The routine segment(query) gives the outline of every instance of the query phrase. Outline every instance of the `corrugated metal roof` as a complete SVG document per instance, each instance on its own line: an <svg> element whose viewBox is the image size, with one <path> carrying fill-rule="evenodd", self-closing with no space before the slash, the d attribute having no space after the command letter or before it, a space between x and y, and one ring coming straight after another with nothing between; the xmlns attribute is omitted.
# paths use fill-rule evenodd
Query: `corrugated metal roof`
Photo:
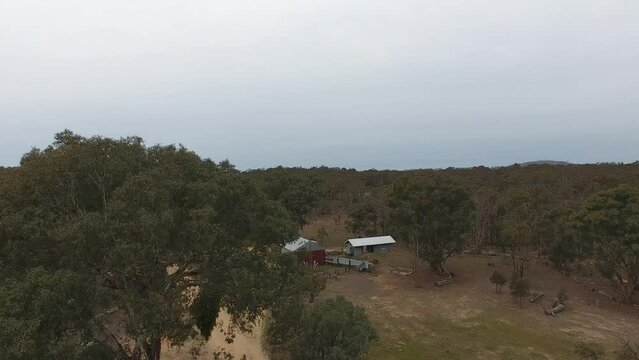
<svg viewBox="0 0 639 360"><path fill-rule="evenodd" d="M378 236L376 237L357 238L348 240L344 243L350 243L352 247L369 246L387 244L393 244L397 242L390 236Z"/></svg>
<svg viewBox="0 0 639 360"><path fill-rule="evenodd" d="M284 247L287 251L294 252L301 250L307 250L312 251L316 250L320 250L323 248L316 241L300 237L298 239L291 242L287 243Z"/></svg>

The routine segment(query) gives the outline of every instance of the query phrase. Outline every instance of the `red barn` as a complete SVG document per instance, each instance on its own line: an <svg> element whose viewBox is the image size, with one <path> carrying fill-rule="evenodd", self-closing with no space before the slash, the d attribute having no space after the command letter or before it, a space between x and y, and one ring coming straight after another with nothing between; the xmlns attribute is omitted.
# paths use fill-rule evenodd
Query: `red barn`
<svg viewBox="0 0 639 360"><path fill-rule="evenodd" d="M282 249L282 253L293 253L297 256L300 261L303 261L309 264L316 262L322 266L325 262L326 256L324 248L320 244L313 240L306 239L300 236L298 239L286 244Z"/></svg>

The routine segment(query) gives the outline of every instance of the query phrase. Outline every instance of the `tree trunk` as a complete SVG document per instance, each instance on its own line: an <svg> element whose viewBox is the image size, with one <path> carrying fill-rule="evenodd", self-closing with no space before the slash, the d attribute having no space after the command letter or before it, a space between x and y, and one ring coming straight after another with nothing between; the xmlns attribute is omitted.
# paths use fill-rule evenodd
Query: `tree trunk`
<svg viewBox="0 0 639 360"><path fill-rule="evenodd" d="M445 263L441 262L439 263L435 263L431 264L431 266L432 270L437 272L438 274L443 275L447 275L447 273L445 267Z"/></svg>
<svg viewBox="0 0 639 360"><path fill-rule="evenodd" d="M161 352L161 340L159 337L153 339L152 342L151 350L152 352L151 357L152 355L152 360L160 360Z"/></svg>
<svg viewBox="0 0 639 360"><path fill-rule="evenodd" d="M142 353L141 351L139 342L136 342L136 343L130 357L130 360L142 360Z"/></svg>
<svg viewBox="0 0 639 360"><path fill-rule="evenodd" d="M143 337L138 338L138 343L144 354L147 360L160 360L161 350L161 338L155 336L148 339L142 338Z"/></svg>
<svg viewBox="0 0 639 360"><path fill-rule="evenodd" d="M633 302L632 296L634 292L634 289L636 285L636 280L629 278L626 284L625 283L624 296L624 303L631 305Z"/></svg>

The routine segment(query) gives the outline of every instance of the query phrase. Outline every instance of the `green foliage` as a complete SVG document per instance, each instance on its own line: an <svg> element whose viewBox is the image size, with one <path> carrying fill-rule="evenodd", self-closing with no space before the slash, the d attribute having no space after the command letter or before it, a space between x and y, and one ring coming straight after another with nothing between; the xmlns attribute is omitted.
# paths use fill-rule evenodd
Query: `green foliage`
<svg viewBox="0 0 639 360"><path fill-rule="evenodd" d="M452 255L462 251L465 243L464 236L470 229L473 204L468 191L447 179L436 177L432 178L408 178L396 183L390 196L391 220L397 235L402 239L416 242L419 257L429 263L434 270L444 272L444 266L447 259Z"/></svg>
<svg viewBox="0 0 639 360"><path fill-rule="evenodd" d="M340 168L280 168L239 173L230 163L204 160L182 147L164 146L147 147L139 137L112 139L99 137L85 138L67 130L57 135L52 146L25 154L18 168L0 168L0 277L3 293L18 291L9 285L42 268L51 277L60 271L87 279L104 303L91 309L118 307L126 320L125 336L150 349L159 336L177 343L192 335L194 327L205 337L217 317L218 306L231 309L233 320L246 327L261 311L288 303L299 310L280 313L301 314L304 300L310 298L313 281L287 289L276 285L286 278L275 270L272 247L293 237L296 229L306 223L312 210L325 214L356 212L363 203L373 204L361 217L367 222L373 208L379 230L386 222L384 191L391 190L393 234L402 240L418 239L422 258L441 271L446 258L463 248L462 236L441 236L465 233L468 227L460 211L447 207L450 197L441 188L467 188L485 213L476 213L472 237L478 249L485 242L513 253L515 271L525 268L529 249L543 254L552 243L551 261L562 270L593 255L599 260L597 267L628 295L636 269L637 244L636 198L639 164L605 164L574 166L518 166L490 169L486 168L402 171L358 171ZM38 333L26 321L37 314L27 309L22 313L3 313L2 347L11 349L7 333ZM101 345L109 335L99 327L100 319L78 317L64 334L82 334ZM184 301L183 289L202 288L194 302ZM569 215L589 196L608 189L587 201L573 220ZM55 358L55 349L46 354L30 355L34 358ZM465 208L465 196L459 196L461 208ZM32 343L40 334L24 337ZM372 234L371 226L365 225L361 230ZM174 276L166 272L167 267L177 270ZM456 219L453 225L440 219ZM68 340L51 340L61 345ZM90 351L80 345L77 351ZM24 346L26 352L37 347ZM612 189L625 183L631 186Z"/></svg>
<svg viewBox="0 0 639 360"><path fill-rule="evenodd" d="M495 285L497 293L501 293L502 288L508 281L505 275L497 270L494 270L490 278L491 283Z"/></svg>
<svg viewBox="0 0 639 360"><path fill-rule="evenodd" d="M525 299L529 294L530 287L529 282L525 279L520 277L518 273L513 273L510 284L511 295L512 295L514 300L521 305L523 305Z"/></svg>
<svg viewBox="0 0 639 360"><path fill-rule="evenodd" d="M96 336L94 325L91 320L96 302L96 290L90 280L73 272L61 270L51 273L40 267L29 271L20 279L5 279L0 285L0 345L1 350L0 359L110 359L115 356L101 339Z"/></svg>
<svg viewBox="0 0 639 360"><path fill-rule="evenodd" d="M529 257L551 254L553 263L564 272L572 265L578 266L592 256L592 241L585 241L571 224L570 217L582 204L585 199L594 194L624 184L639 187L639 161L632 164L605 163L586 165L556 166L546 165L514 166L494 168L478 167L465 169L453 168L433 170L388 171L368 170L359 172L353 169L320 167L307 169L301 168L280 168L251 171L245 175L261 184L287 184L277 177L291 177L316 189L320 198L316 208L319 214L339 216L343 213L354 211L364 202L378 203L384 201L387 191L392 192L393 185L425 178L440 177L447 178L469 190L477 208L468 238L475 251L486 245L498 247L502 252L513 253L513 270L523 272L530 261ZM414 235L395 225L387 228L398 240L409 243ZM377 211L378 222L383 212Z"/></svg>
<svg viewBox="0 0 639 360"><path fill-rule="evenodd" d="M372 193L368 193L364 195L362 199L358 201L350 208L348 221L346 223L347 230L359 237L368 236L374 236L386 233L388 226L389 216L389 212L387 200L387 191L383 190Z"/></svg>
<svg viewBox="0 0 639 360"><path fill-rule="evenodd" d="M281 194L280 200L289 212L292 218L296 220L300 228L308 223L306 217L315 206L318 200L318 196L315 190L311 186L302 184L295 184Z"/></svg>
<svg viewBox="0 0 639 360"><path fill-rule="evenodd" d="M266 341L270 347L271 351L271 357L275 358L276 354L287 358L291 347L302 326L302 316L305 305L302 299L297 297L283 299L275 306L271 309L269 321L266 324Z"/></svg>
<svg viewBox="0 0 639 360"><path fill-rule="evenodd" d="M303 174L296 174L290 171L286 171L282 168L277 168L265 173L253 173L252 178L259 187L264 190L270 199L278 201L284 206L294 221L296 221L300 229L308 223L307 217L312 209L316 207L320 198L320 193L313 184L311 179Z"/></svg>
<svg viewBox="0 0 639 360"><path fill-rule="evenodd" d="M302 316L306 300L313 302L318 293L324 289L326 282L323 272L302 265L295 256L285 254L274 259L272 273L273 278L270 282L278 285L276 291L278 295L270 308L270 318L266 326L266 340L275 353L286 353L299 332L302 325Z"/></svg>
<svg viewBox="0 0 639 360"><path fill-rule="evenodd" d="M271 281L280 280L271 274L273 248L293 238L297 227L281 204L268 198L254 185L225 162L219 164L206 160L181 147L167 146L146 147L140 138L111 139L99 137L84 138L67 131L56 136L56 141L44 150L34 150L24 156L20 166L10 173L8 181L0 187L0 252L6 254L0 261L4 273L21 277L35 267L43 267L49 272L66 271L81 275L87 282L98 286L104 308L120 308L123 318L122 341L134 340L137 346L131 348L116 341L107 342L113 351L123 356L152 358L160 353L161 338L178 345L193 335L196 326L202 336L208 337L220 306L224 306L240 329L247 329L260 314L275 302L280 293ZM67 332L77 331L94 340L115 338L101 317L78 317ZM11 316L32 320L34 313L24 309ZM193 302L190 294L197 288L202 289ZM94 324L95 332L84 332L90 323ZM39 358L54 357L56 352L50 349L50 354Z"/></svg>
<svg viewBox="0 0 639 360"><path fill-rule="evenodd" d="M594 252L601 265L602 273L609 276L624 294L624 300L628 303L632 302L632 295L639 280L639 189L627 186L622 186L597 194L586 201L575 217L575 222L582 240L593 244Z"/></svg>
<svg viewBox="0 0 639 360"><path fill-rule="evenodd" d="M206 284L201 286L197 295L194 300L190 310L195 322L197 328L205 340L208 340L215 326L221 305L221 292L212 284Z"/></svg>
<svg viewBox="0 0 639 360"><path fill-rule="evenodd" d="M550 260L557 269L561 271L568 271L571 263L576 259L576 247L573 239L561 238L552 246L549 258Z"/></svg>
<svg viewBox="0 0 639 360"><path fill-rule="evenodd" d="M510 252L513 265L513 271L518 272L518 276L523 278L526 267L529 261L529 254L530 248L534 245L536 226L538 225L539 219L535 210L537 205L535 197L531 192L520 190L514 190L508 193L502 204L505 210L502 221L500 232L500 239L502 247L506 250Z"/></svg>
<svg viewBox="0 0 639 360"><path fill-rule="evenodd" d="M325 289L326 285L326 278L323 272L319 270L311 268L310 266L306 268L308 273L306 275L308 279L305 283L306 285L306 292L308 295L309 302L313 302L318 294Z"/></svg>
<svg viewBox="0 0 639 360"><path fill-rule="evenodd" d="M365 354L371 341L377 338L376 332L370 323L363 308L355 306L341 296L334 299L325 300L313 307L306 309L302 317L302 325L291 350L291 359L308 360L340 360L361 359Z"/></svg>
<svg viewBox="0 0 639 360"><path fill-rule="evenodd" d="M379 235L379 230L377 214L374 204L369 201L363 201L354 206L349 213L349 219L346 225L348 230L357 236L372 236Z"/></svg>
<svg viewBox="0 0 639 360"><path fill-rule="evenodd" d="M497 209L496 204L497 194L493 189L482 187L474 192L472 196L475 209L472 224L471 238L472 240L472 250L476 253L480 253L484 245L493 241L494 236L497 223Z"/></svg>
<svg viewBox="0 0 639 360"><path fill-rule="evenodd" d="M600 344L594 343L580 343L575 346L574 352L580 360L599 360L604 359L604 352L603 348Z"/></svg>
<svg viewBox="0 0 639 360"><path fill-rule="evenodd" d="M592 243L587 241L580 241L580 237L576 230L574 224L571 220L572 211L566 209L562 209L552 213L549 219L552 223L552 235L554 242L551 248L549 259L557 269L564 272L569 272L571 264L575 262L579 263L592 255Z"/></svg>

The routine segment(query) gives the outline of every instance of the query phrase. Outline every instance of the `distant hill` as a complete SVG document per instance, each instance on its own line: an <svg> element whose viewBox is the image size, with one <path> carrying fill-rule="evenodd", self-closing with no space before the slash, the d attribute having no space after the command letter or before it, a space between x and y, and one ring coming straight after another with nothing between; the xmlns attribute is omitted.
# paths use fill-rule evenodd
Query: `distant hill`
<svg viewBox="0 0 639 360"><path fill-rule="evenodd" d="M538 161L533 161L521 163L518 165L522 166L541 165L543 165L562 166L575 165L572 163L563 161L545 160L536 160Z"/></svg>

